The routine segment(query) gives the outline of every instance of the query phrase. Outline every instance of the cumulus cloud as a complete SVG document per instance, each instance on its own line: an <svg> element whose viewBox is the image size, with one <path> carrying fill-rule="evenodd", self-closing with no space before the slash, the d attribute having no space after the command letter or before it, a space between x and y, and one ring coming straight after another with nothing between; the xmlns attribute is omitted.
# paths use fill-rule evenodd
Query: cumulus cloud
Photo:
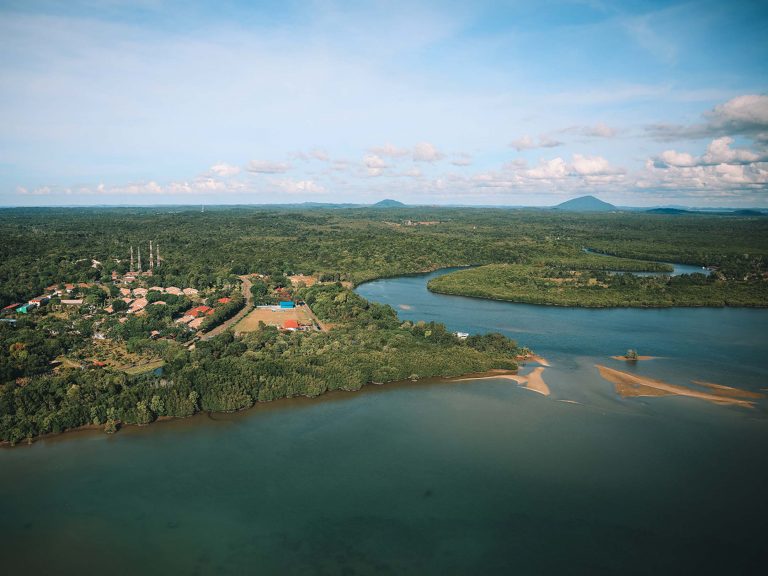
<svg viewBox="0 0 768 576"><path fill-rule="evenodd" d="M678 152L674 150L666 150L657 157L652 159L657 168L677 167L712 166L721 164L738 165L747 165L768 160L768 153L759 153L746 149L731 149L734 139L726 136L714 140L708 145L706 153L698 157L686 152Z"/></svg>
<svg viewBox="0 0 768 576"><path fill-rule="evenodd" d="M739 96L719 105L703 115L705 122L692 125L662 124L656 124L646 127L647 133L653 138L660 141L669 141L687 139L698 139L725 136L741 135L760 142L768 142L768 95L756 95L752 94Z"/></svg>
<svg viewBox="0 0 768 576"><path fill-rule="evenodd" d="M219 163L215 165L210 167L210 172L220 177L225 177L223 178L234 176L240 173L241 170L240 167L224 163Z"/></svg>
<svg viewBox="0 0 768 576"><path fill-rule="evenodd" d="M386 162L379 156L375 154L369 154L363 159L363 163L367 170L368 176L380 176L383 172L388 166Z"/></svg>
<svg viewBox="0 0 768 576"><path fill-rule="evenodd" d="M427 142L423 142L415 145L413 149L412 157L415 162L435 162L440 160L445 156L432 144Z"/></svg>
<svg viewBox="0 0 768 576"><path fill-rule="evenodd" d="M563 159L559 157L541 163L536 167L525 171L524 175L529 178L538 179L560 179L566 177L568 173L567 165Z"/></svg>
<svg viewBox="0 0 768 576"><path fill-rule="evenodd" d="M564 143L562 142L551 138L545 135L540 135L537 142L528 135L527 135L512 141L510 146L520 152L526 150L540 148L551 148L560 146Z"/></svg>
<svg viewBox="0 0 768 576"><path fill-rule="evenodd" d="M247 171L252 173L273 174L285 173L291 169L291 165L287 163L274 162L259 160L251 160L246 167Z"/></svg>
<svg viewBox="0 0 768 576"><path fill-rule="evenodd" d="M715 193L733 195L741 191L764 192L768 187L768 153L745 149L731 148L734 141L731 137L722 137L713 140L708 146L706 152L700 156L694 156L690 153L668 150L646 162L645 171L638 179L637 187L665 190L673 190L683 193L692 194Z"/></svg>
<svg viewBox="0 0 768 576"><path fill-rule="evenodd" d="M270 184L285 193L290 194L312 193L313 194L325 192L325 188L321 185L312 180L275 179L270 181Z"/></svg>
<svg viewBox="0 0 768 576"><path fill-rule="evenodd" d="M573 171L577 174L586 176L614 174L619 172L611 167L609 162L604 158L599 156L589 157L578 154L574 154L572 164Z"/></svg>

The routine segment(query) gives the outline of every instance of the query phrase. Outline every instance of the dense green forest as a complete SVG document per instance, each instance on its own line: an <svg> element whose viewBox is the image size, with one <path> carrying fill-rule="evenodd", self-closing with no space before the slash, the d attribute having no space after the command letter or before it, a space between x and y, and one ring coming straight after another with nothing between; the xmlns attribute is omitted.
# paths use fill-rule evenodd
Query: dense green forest
<svg viewBox="0 0 768 576"><path fill-rule="evenodd" d="M438 293L460 295L532 304L587 307L610 307L739 306L768 307L768 282L763 280L743 281L727 281L715 275L698 274L674 276L639 276L629 273L608 272L586 268L579 262L565 263L558 265L489 265L448 274L429 280L428 289Z"/></svg>
<svg viewBox="0 0 768 576"><path fill-rule="evenodd" d="M666 216L634 213L576 214L538 210L444 208L318 209L211 207L204 213L184 207L157 208L0 209L0 306L26 301L52 286L84 281L68 297L82 297L83 305L67 308L58 299L27 314L5 313L0 324L0 440L14 442L83 425L99 425L112 432L123 423L145 424L164 416L184 416L203 410L233 410L281 397L357 389L367 383L515 367L516 343L495 334L458 340L441 325L401 323L392 309L362 300L348 286L375 278L463 265L491 265L438 278L432 289L530 302L584 305L765 305L768 264L768 218L715 215ZM202 329L212 328L244 306L239 275L261 273L250 289L256 304L278 302L285 287L294 299L306 301L320 318L335 327L328 332L282 332L268 326L238 337L229 332L202 342L176 320L192 306L203 304L215 307ZM128 272L130 247L146 249L150 239L160 246L162 261L151 278L141 278L133 285L198 288L199 297L148 291L142 314L128 314L111 274ZM640 278L610 271L670 272L670 266L658 262L679 262L717 268L711 276ZM310 274L325 282L309 288L290 288L287 274ZM586 247L615 257L584 253Z"/></svg>
<svg viewBox="0 0 768 576"><path fill-rule="evenodd" d="M756 277L768 270L768 218L756 217L691 215L673 216L636 213L576 214L549 211L451 208L333 209L298 210L245 207L210 208L203 213L182 208L0 209L0 304L4 305L37 295L45 287L56 282L107 278L111 270L127 271L130 246L146 248L150 239L160 244L163 263L156 276L158 283L203 288L229 283L231 276L250 272L319 274L324 278L358 283L366 280L457 265L504 263L531 264L542 258L571 258L585 247L624 257L718 267L729 280ZM92 258L104 264L99 268L91 268Z"/></svg>

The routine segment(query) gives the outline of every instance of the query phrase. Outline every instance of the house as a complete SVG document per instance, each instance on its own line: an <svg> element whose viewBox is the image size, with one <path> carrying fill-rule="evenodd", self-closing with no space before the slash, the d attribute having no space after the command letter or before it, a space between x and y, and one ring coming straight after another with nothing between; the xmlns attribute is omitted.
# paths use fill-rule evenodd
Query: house
<svg viewBox="0 0 768 576"><path fill-rule="evenodd" d="M175 295L173 296L178 296L182 295L182 291L180 288L173 286L165 288L165 292L168 294Z"/></svg>
<svg viewBox="0 0 768 576"><path fill-rule="evenodd" d="M166 290L162 287L157 286L153 286L149 288L149 291L155 291L163 293Z"/></svg>
<svg viewBox="0 0 768 576"><path fill-rule="evenodd" d="M195 320L195 316L187 315L186 315L174 321L177 323L184 324L188 324L192 321Z"/></svg>
<svg viewBox="0 0 768 576"><path fill-rule="evenodd" d="M166 302L164 301L156 301L151 304L153 305L166 305Z"/></svg>
<svg viewBox="0 0 768 576"><path fill-rule="evenodd" d="M191 296L197 295L199 291L197 289L191 288L184 288L182 291L184 295Z"/></svg>
<svg viewBox="0 0 768 576"><path fill-rule="evenodd" d="M4 307L0 312L1 313L10 313L14 311L20 306L23 304L21 303L15 303Z"/></svg>
<svg viewBox="0 0 768 576"><path fill-rule="evenodd" d="M225 304L230 302L231 300L232 299L227 297L223 297L218 299L217 298L217 303L221 304Z"/></svg>
<svg viewBox="0 0 768 576"><path fill-rule="evenodd" d="M135 313L143 309L147 306L148 302L146 298L139 298L134 300L127 311L127 313Z"/></svg>
<svg viewBox="0 0 768 576"><path fill-rule="evenodd" d="M295 305L293 301L281 301L280 304L280 308L283 309L291 309L295 308Z"/></svg>
<svg viewBox="0 0 768 576"><path fill-rule="evenodd" d="M201 317L193 320L188 324L189 327L196 330L200 328L205 319L205 318Z"/></svg>
<svg viewBox="0 0 768 576"><path fill-rule="evenodd" d="M297 330L300 328L299 323L295 320L291 319L287 319L283 324L283 329L291 331Z"/></svg>
<svg viewBox="0 0 768 576"><path fill-rule="evenodd" d="M28 302L29 305L36 306L40 306L45 304L49 301L49 297L47 296L39 296L32 299Z"/></svg>
<svg viewBox="0 0 768 576"><path fill-rule="evenodd" d="M134 296L143 297L147 296L148 290L145 288L134 288L132 292Z"/></svg>
<svg viewBox="0 0 768 576"><path fill-rule="evenodd" d="M83 299L62 299L61 302L62 305L71 305L78 306L83 304Z"/></svg>
<svg viewBox="0 0 768 576"><path fill-rule="evenodd" d="M196 317L210 315L214 312L213 308L203 305L201 305L189 310L186 314Z"/></svg>
<svg viewBox="0 0 768 576"><path fill-rule="evenodd" d="M131 275L126 275L123 277L123 281L126 283L131 283L135 281L136 279L136 277L134 275L130 274Z"/></svg>
<svg viewBox="0 0 768 576"><path fill-rule="evenodd" d="M16 312L22 314L27 314L32 306L29 304L23 304L23 305L16 308Z"/></svg>
<svg viewBox="0 0 768 576"><path fill-rule="evenodd" d="M127 297L131 296L131 290L128 288L120 288L119 291L122 297Z"/></svg>

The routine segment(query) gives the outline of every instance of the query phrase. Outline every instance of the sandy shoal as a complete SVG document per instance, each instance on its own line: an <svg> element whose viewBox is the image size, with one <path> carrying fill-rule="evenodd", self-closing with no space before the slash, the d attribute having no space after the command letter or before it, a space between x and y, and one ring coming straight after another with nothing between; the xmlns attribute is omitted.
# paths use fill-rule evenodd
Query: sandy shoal
<svg viewBox="0 0 768 576"><path fill-rule="evenodd" d="M748 398L757 399L765 397L765 395L755 392L740 389L732 387L699 380L692 380L693 383L710 389L713 395L737 398Z"/></svg>
<svg viewBox="0 0 768 576"><path fill-rule="evenodd" d="M716 394L704 392L650 378L627 373L601 365L596 365L602 378L614 384L617 393L624 397L655 396L676 395L702 399L719 404L730 404L751 407L753 402Z"/></svg>
<svg viewBox="0 0 768 576"><path fill-rule="evenodd" d="M500 371L496 374L465 378L460 378L464 380L491 379L502 379L513 380L523 387L549 397L551 392L548 386L544 381L541 375L545 368L540 366L534 369L526 375L513 374L506 371Z"/></svg>
<svg viewBox="0 0 768 576"><path fill-rule="evenodd" d="M550 367L550 363L544 358L536 354L531 354L524 356L518 356L517 359L519 361L528 362L528 361L537 363L541 366Z"/></svg>

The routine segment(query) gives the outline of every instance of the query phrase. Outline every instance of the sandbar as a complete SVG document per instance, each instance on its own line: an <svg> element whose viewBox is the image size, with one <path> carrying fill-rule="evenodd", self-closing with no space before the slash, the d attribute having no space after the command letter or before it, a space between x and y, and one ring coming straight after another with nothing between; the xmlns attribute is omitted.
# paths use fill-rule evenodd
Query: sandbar
<svg viewBox="0 0 768 576"><path fill-rule="evenodd" d="M550 367L550 363L544 358L536 354L530 354L523 356L518 356L517 359L521 361L529 361L537 363L542 366L546 367Z"/></svg>
<svg viewBox="0 0 768 576"><path fill-rule="evenodd" d="M755 392L740 389L732 387L699 380L693 380L692 382L697 385L711 389L711 393L715 395L736 398L750 398L757 399L765 397L765 395Z"/></svg>
<svg viewBox="0 0 768 576"><path fill-rule="evenodd" d="M551 393L548 386L544 381L541 375L545 368L540 366L534 369L526 375L519 375L500 370L498 374L492 375L461 378L463 380L494 379L504 379L513 380L523 387L548 397Z"/></svg>
<svg viewBox="0 0 768 576"><path fill-rule="evenodd" d="M650 378L627 373L601 365L596 365L602 378L614 384L617 393L623 397L657 396L676 395L696 398L719 404L729 404L750 407L754 404L748 401L727 396L704 392Z"/></svg>
<svg viewBox="0 0 768 576"><path fill-rule="evenodd" d="M413 308L413 306L406 304L398 304L397 307L402 310L412 310Z"/></svg>

